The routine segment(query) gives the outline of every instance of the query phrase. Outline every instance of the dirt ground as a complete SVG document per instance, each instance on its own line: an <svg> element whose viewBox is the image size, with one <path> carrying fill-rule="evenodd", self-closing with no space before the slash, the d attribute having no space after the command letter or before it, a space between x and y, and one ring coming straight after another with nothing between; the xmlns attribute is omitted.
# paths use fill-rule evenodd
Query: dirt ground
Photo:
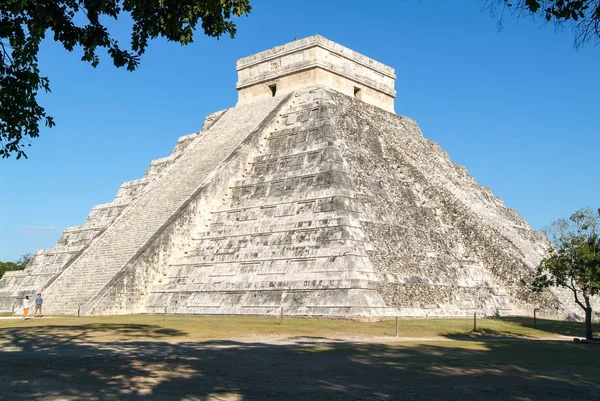
<svg viewBox="0 0 600 401"><path fill-rule="evenodd" d="M461 338L397 340L393 338L332 336L326 337L251 334L225 340L181 341L182 332L172 329L120 324L97 324L71 327L70 332L50 326L38 327L0 327L0 399L9 401L36 400L354 400L600 400L600 346L577 344L567 341L514 338ZM144 334L125 340L98 341L91 334L100 331Z"/></svg>

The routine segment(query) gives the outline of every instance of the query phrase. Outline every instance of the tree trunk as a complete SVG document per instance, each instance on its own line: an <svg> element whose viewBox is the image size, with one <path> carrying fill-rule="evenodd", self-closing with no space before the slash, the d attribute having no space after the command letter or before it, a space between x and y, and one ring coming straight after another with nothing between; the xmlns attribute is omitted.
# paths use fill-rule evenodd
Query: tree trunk
<svg viewBox="0 0 600 401"><path fill-rule="evenodd" d="M586 300L585 317L586 341L587 340L593 340L592 319L592 308L589 301L589 297L585 296L584 295L585 302Z"/></svg>

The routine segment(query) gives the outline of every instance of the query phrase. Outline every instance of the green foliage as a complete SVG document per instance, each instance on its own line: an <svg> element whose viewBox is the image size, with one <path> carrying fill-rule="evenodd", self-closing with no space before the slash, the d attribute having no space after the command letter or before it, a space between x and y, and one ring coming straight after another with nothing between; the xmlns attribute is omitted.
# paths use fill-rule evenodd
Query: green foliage
<svg viewBox="0 0 600 401"><path fill-rule="evenodd" d="M502 9L502 14L506 10L521 15L541 16L545 21L554 23L560 26L568 26L573 30L575 38L575 47L577 48L590 41L600 42L600 0L487 0L488 7L495 11L496 5L500 4Z"/></svg>
<svg viewBox="0 0 600 401"><path fill-rule="evenodd" d="M5 272L9 271L22 270L22 268L15 263L10 261L8 262L0 262L0 279L4 274Z"/></svg>
<svg viewBox="0 0 600 401"><path fill-rule="evenodd" d="M233 38L236 33L236 26L232 18L248 14L251 8L248 0L95 0L5 0L0 2L0 156L6 158L15 155L17 159L27 157L23 148L30 145L30 140L39 136L40 122L48 127L55 126L54 121L37 102L38 92L50 92L49 79L40 75L38 64L39 45L48 33L69 52L79 47L82 51L82 59L95 67L99 64L98 50L106 49L116 67L125 67L130 71L136 70L150 40L160 37L185 45L193 42L193 36L199 24L205 35L218 38L226 33ZM103 22L108 18L117 19L123 13L128 13L133 21L130 48L124 48L111 35Z"/></svg>
<svg viewBox="0 0 600 401"><path fill-rule="evenodd" d="M32 259L33 255L29 253L23 255L15 262L0 262L0 279L4 274L5 272L10 271L23 270L27 265L31 259Z"/></svg>
<svg viewBox="0 0 600 401"><path fill-rule="evenodd" d="M586 319L586 337L591 338L591 316L592 310L589 298L600 294L600 210L583 209L575 213L568 219L562 219L554 222L547 232L552 245L549 256L543 260L538 268L532 284L535 291L540 291L550 286L567 288L572 292L576 303L584 310Z"/></svg>
<svg viewBox="0 0 600 401"><path fill-rule="evenodd" d="M31 260L33 257L34 256L30 253L26 253L26 254L21 255L19 259L16 261L16 265L24 269Z"/></svg>

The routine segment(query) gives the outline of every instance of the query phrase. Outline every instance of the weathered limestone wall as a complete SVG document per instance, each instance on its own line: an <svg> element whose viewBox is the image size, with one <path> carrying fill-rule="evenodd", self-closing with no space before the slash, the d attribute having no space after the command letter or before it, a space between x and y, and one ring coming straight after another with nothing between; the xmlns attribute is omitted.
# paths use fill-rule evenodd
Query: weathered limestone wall
<svg viewBox="0 0 600 401"><path fill-rule="evenodd" d="M377 278L367 259L364 235L352 209L352 191L331 131L329 110L323 103L326 91L322 88L308 88L294 94L274 119L237 154L237 161L219 174L219 179L202 193L196 203L202 203L192 241L182 257L173 257L170 266L156 282L146 306L146 312L163 312L166 306L171 313L250 314L278 314L282 306L287 315L379 316L390 312L374 289L373 283ZM225 184L227 194L222 193Z"/></svg>
<svg viewBox="0 0 600 401"><path fill-rule="evenodd" d="M388 306L398 307L403 315L428 316L440 315L451 316L472 314L475 310L486 315L530 313L536 305L549 311L561 307L564 314L573 314L573 309L565 306L550 292L535 298L522 283L538 264L547 248L547 242L542 234L533 232L515 211L510 210L486 188L479 186L462 166L454 164L437 144L424 138L413 120L387 113L344 96L331 93L335 129L343 143L342 153L351 170L361 206L361 222L373 247L368 254L382 280L378 288Z"/></svg>
<svg viewBox="0 0 600 401"><path fill-rule="evenodd" d="M276 94L286 94L292 91L315 85L324 85L354 98L356 90L358 99L389 111L394 112L394 99L396 95L394 88L394 69L317 35L299 40L238 60L237 64L239 104L262 100L273 96L270 86L276 86Z"/></svg>

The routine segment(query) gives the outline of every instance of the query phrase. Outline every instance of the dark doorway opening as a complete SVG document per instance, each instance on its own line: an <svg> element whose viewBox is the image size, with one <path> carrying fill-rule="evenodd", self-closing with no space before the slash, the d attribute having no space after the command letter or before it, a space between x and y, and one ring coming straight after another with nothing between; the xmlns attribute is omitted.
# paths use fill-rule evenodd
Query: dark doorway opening
<svg viewBox="0 0 600 401"><path fill-rule="evenodd" d="M277 87L277 85L276 84L272 84L267 86L269 87L269 88L271 92L273 97L276 95Z"/></svg>

